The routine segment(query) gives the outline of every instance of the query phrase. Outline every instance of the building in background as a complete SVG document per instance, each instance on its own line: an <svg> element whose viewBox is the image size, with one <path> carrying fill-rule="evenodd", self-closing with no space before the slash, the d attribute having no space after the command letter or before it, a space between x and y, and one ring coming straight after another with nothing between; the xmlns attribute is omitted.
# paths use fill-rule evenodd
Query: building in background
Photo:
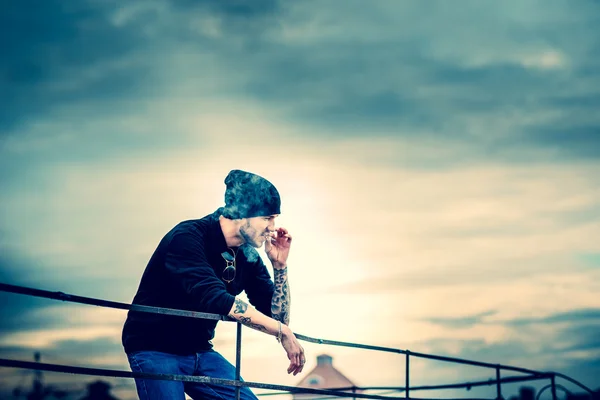
<svg viewBox="0 0 600 400"><path fill-rule="evenodd" d="M342 389L351 393L356 389L356 385L342 373L333 366L333 358L325 353L317 357L317 366L309 372L306 375L296 386L302 388L325 389ZM324 396L320 395L305 394L294 394L293 399L296 400L305 400L318 397L320 398ZM355 391L358 393L361 391Z"/></svg>

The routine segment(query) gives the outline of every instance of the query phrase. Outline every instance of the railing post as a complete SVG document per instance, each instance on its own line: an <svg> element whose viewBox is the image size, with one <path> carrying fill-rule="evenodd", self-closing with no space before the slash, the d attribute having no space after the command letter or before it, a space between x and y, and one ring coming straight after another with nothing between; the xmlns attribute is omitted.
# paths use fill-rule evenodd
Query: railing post
<svg viewBox="0 0 600 400"><path fill-rule="evenodd" d="M500 367L498 366L496 366L496 377L497 395L497 400L501 400L503 399L502 397L501 384Z"/></svg>
<svg viewBox="0 0 600 400"><path fill-rule="evenodd" d="M242 340L241 342L242 332L242 324L239 322L237 322L236 346L236 380L239 381L241 380L241 348ZM236 400L240 400L240 392L241 388L240 386L236 386Z"/></svg>
<svg viewBox="0 0 600 400"><path fill-rule="evenodd" d="M406 357L405 374L405 398L409 399L409 392L410 388L409 377L410 377L409 370L409 364L410 366L409 357L409 352L407 349L406 353Z"/></svg>
<svg viewBox="0 0 600 400"><path fill-rule="evenodd" d="M553 400L557 400L556 386L555 381L555 376L553 373L551 376L551 386L552 396Z"/></svg>

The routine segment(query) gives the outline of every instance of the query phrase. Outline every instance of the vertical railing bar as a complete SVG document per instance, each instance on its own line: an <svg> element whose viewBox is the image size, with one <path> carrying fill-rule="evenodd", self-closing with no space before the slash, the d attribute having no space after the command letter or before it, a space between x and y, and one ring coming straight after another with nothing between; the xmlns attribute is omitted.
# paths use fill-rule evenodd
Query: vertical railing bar
<svg viewBox="0 0 600 400"><path fill-rule="evenodd" d="M242 335L242 324L239 322L237 322L236 343L236 380L239 381L241 380L241 347L242 343L241 339ZM240 400L240 394L241 388L240 386L236 386L236 400Z"/></svg>
<svg viewBox="0 0 600 400"><path fill-rule="evenodd" d="M497 400L502 400L501 382L500 367L501 366L497 366L496 369L496 376L497 394Z"/></svg>
<svg viewBox="0 0 600 400"><path fill-rule="evenodd" d="M553 400L557 400L556 386L555 381L555 376L553 373L551 376L551 386L552 396Z"/></svg>
<svg viewBox="0 0 600 400"><path fill-rule="evenodd" d="M409 352L407 349L406 353L405 380L405 398L408 399L409 397L409 392L410 388L409 379L410 375L409 374L409 368L410 364L409 359Z"/></svg>

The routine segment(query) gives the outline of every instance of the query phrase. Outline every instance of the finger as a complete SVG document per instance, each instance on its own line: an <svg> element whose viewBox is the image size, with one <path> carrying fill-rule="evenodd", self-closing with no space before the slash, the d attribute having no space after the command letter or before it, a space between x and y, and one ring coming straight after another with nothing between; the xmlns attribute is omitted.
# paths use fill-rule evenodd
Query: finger
<svg viewBox="0 0 600 400"><path fill-rule="evenodd" d="M288 374L290 373L294 373L292 374L295 375L297 374L298 365L298 361L297 354L292 354L290 357L290 365L288 369Z"/></svg>
<svg viewBox="0 0 600 400"><path fill-rule="evenodd" d="M280 237L273 241L273 244L284 247L289 247L289 246L291 243L291 238L285 237Z"/></svg>
<svg viewBox="0 0 600 400"><path fill-rule="evenodd" d="M295 373L300 373L303 367L305 362L304 358L302 354L302 352L301 350L298 354L298 363L297 372Z"/></svg>
<svg viewBox="0 0 600 400"><path fill-rule="evenodd" d="M288 354L288 358L290 361L290 363L287 369L287 373L290 374L293 370L294 372L295 367L294 362L294 355L289 353Z"/></svg>

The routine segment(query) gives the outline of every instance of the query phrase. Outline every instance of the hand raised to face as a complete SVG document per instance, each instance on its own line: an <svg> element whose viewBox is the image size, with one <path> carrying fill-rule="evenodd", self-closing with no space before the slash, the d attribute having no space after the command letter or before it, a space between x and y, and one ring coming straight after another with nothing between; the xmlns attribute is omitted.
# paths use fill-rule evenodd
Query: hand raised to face
<svg viewBox="0 0 600 400"><path fill-rule="evenodd" d="M265 243L265 251L268 257L273 264L274 268L283 268L286 266L290 248L291 247L292 237L286 229L282 227L275 229L270 237L268 237Z"/></svg>

